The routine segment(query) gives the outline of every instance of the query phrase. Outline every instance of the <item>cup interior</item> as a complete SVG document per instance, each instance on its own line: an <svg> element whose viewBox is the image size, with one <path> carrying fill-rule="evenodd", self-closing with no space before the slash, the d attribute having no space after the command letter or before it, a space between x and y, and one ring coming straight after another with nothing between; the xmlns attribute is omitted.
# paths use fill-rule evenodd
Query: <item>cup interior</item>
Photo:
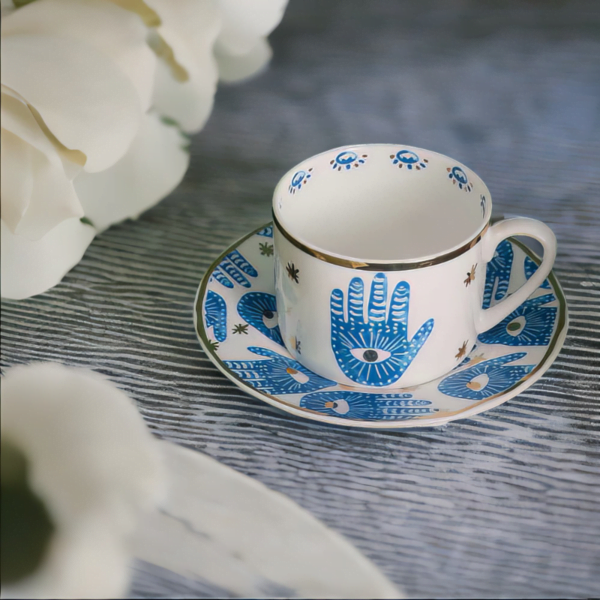
<svg viewBox="0 0 600 600"><path fill-rule="evenodd" d="M428 259L453 250L473 239L485 226L491 214L491 196L483 181L472 171L457 161L438 153L409 146L386 144L369 144L334 149L307 159L291 170L282 178L276 188L273 201L274 214L281 226L296 240L312 249L337 257L355 261L389 263Z"/></svg>

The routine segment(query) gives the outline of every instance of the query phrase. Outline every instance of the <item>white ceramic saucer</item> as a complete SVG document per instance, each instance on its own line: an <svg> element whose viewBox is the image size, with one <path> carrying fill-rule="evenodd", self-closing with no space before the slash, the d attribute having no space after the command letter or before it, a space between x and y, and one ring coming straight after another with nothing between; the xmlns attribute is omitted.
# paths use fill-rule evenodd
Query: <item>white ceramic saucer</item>
<svg viewBox="0 0 600 600"><path fill-rule="evenodd" d="M347 426L390 429L442 425L456 419L468 417L502 404L535 383L551 365L563 345L568 325L567 306L563 292L553 272L537 291L503 322L479 336L475 346L457 348L457 368L438 379L418 386L383 392L367 388L349 387L318 376L298 363L285 348L278 325L274 288L273 227L269 224L244 237L229 248L212 264L200 284L195 302L194 321L198 338L207 355L224 374L243 390L267 403L300 417ZM536 270L540 259L518 240L510 239L499 245L494 258L487 266L484 307L493 305L520 287ZM301 356L301 347L297 341L290 339L290 344Z"/></svg>

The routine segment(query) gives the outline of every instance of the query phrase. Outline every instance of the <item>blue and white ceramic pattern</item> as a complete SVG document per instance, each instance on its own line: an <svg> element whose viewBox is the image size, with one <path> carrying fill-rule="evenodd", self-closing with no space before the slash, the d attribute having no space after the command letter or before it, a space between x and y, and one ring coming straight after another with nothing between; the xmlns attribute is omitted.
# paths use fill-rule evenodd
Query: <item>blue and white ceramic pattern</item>
<svg viewBox="0 0 600 600"><path fill-rule="evenodd" d="M398 166L398 168L405 168L409 170L414 170L418 171L427 167L429 160L425 158L421 159L418 154L413 151L405 149L403 149L389 156L392 161L392 164Z"/></svg>
<svg viewBox="0 0 600 600"><path fill-rule="evenodd" d="M348 319L344 319L344 293L339 289L334 289L331 295L330 305L331 317L331 344L337 363L347 377L358 384L369 386L383 386L395 383L409 366L429 336L434 326L434 319L428 319L409 341L407 333L408 315L410 300L410 286L405 282L399 282L393 291L389 311L387 307L387 276L379 272L374 278L371 287L366 320L364 316L364 286L362 278L356 277L351 280L347 293L347 309Z"/></svg>
<svg viewBox="0 0 600 600"><path fill-rule="evenodd" d="M441 425L497 406L529 387L548 369L563 344L567 325L567 307L561 288L553 274L505 321L481 335L470 351L470 341L456 369L435 380L415 387L379 390L368 385L369 368L387 369L391 376L424 344L435 323L424 321L409 341L405 325L410 306L410 288L399 283L391 292L389 306L383 300L387 282L385 274L379 274L368 287L360 277L355 278L348 289L335 291L331 297L332 331L341 361L357 380L357 387L350 387L317 375L299 363L282 344L274 293L273 273L275 257L260 250L271 229L268 224L235 244L214 263L201 283L196 301L195 324L200 341L209 357L227 377L250 394L297 416L340 425L387 429ZM533 252L511 238L499 246L496 255L487 268L484 302L492 306L521 286L538 267ZM344 326L352 318L363 327L363 335L353 338L345 336ZM289 340L299 356L302 339Z"/></svg>

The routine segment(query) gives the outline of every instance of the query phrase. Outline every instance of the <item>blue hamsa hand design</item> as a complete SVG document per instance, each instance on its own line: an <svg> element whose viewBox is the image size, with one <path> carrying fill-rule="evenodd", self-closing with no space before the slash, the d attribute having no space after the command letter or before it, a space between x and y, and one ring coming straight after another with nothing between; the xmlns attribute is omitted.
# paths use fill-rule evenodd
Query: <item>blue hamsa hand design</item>
<svg viewBox="0 0 600 600"><path fill-rule="evenodd" d="M233 290L234 282L246 288L250 288L251 284L247 277L254 278L258 276L258 272L244 257L238 250L234 250L225 256L218 266L213 271L209 281L215 280L226 287Z"/></svg>
<svg viewBox="0 0 600 600"><path fill-rule="evenodd" d="M524 264L525 275L527 280L529 280L533 274L538 270L538 266L530 257L526 257ZM540 288L545 289L551 289L550 281L546 278L540 287Z"/></svg>
<svg viewBox="0 0 600 600"><path fill-rule="evenodd" d="M462 371L449 375L440 382L438 386L439 391L449 396L473 400L483 400L507 390L522 379L532 371L535 365L506 365L527 356L525 352L515 353L481 362Z"/></svg>
<svg viewBox="0 0 600 600"><path fill-rule="evenodd" d="M507 317L491 329L479 335L478 341L489 344L502 344L512 346L541 346L549 344L551 339L557 314L557 308L544 306L556 299L552 293L528 299Z"/></svg>
<svg viewBox="0 0 600 600"><path fill-rule="evenodd" d="M410 341L407 336L408 315L410 296L410 285L406 282L398 282L392 295L390 311L387 317L387 277L382 273L377 273L373 279L368 307L368 316L366 322L363 315L364 295L364 286L361 278L356 277L351 280L348 290L348 321L344 321L344 293L339 289L334 289L330 300L332 348L337 362L343 373L353 381L364 385L381 386L392 384L401 377L428 338L434 326L434 320L430 319L423 324Z"/></svg>
<svg viewBox="0 0 600 600"><path fill-rule="evenodd" d="M483 302L482 307L489 309L493 295L496 302L502 300L507 294L514 255L512 245L508 240L503 240L497 247L493 258L487 265ZM494 295L494 288L496 285L496 290Z"/></svg>
<svg viewBox="0 0 600 600"><path fill-rule="evenodd" d="M276 300L275 295L262 292L250 292L243 295L237 306L238 312L243 319L262 333L280 345L284 345L278 323Z"/></svg>
<svg viewBox="0 0 600 600"><path fill-rule="evenodd" d="M226 322L227 312L226 304L223 298L212 290L208 290L204 305L204 309L206 329L213 327L213 332L215 339L219 342L225 341L227 334L227 326Z"/></svg>
<svg viewBox="0 0 600 600"><path fill-rule="evenodd" d="M393 394L370 394L361 392L345 391L324 391L308 394L301 399L300 403L301 407L336 417L361 420L405 420L428 414L433 414L436 410L431 408L432 401L413 399L411 394L407 393Z"/></svg>
<svg viewBox="0 0 600 600"><path fill-rule="evenodd" d="M265 348L257 347L249 347L248 350L260 356L269 357L265 360L224 361L227 367L247 383L257 389L270 394L298 394L310 392L335 385L337 383L312 373L296 361Z"/></svg>

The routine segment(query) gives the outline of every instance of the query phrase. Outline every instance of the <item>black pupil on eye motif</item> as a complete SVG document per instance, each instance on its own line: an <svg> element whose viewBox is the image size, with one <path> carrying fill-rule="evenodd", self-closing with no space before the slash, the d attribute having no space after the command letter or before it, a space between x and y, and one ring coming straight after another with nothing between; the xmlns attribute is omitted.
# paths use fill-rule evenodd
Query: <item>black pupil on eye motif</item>
<svg viewBox="0 0 600 600"><path fill-rule="evenodd" d="M372 362L376 361L378 357L378 353L374 350L370 349L364 352L363 355L364 360L368 362Z"/></svg>
<svg viewBox="0 0 600 600"><path fill-rule="evenodd" d="M334 401L333 406L334 409L338 407L338 403L336 401L335 403Z"/></svg>
<svg viewBox="0 0 600 600"><path fill-rule="evenodd" d="M509 324L507 328L510 331L516 331L520 329L521 328L521 324L517 322L513 322Z"/></svg>
<svg viewBox="0 0 600 600"><path fill-rule="evenodd" d="M265 317L268 319L270 319L274 317L274 313L273 312L269 310L265 310L263 313L264 317Z"/></svg>

